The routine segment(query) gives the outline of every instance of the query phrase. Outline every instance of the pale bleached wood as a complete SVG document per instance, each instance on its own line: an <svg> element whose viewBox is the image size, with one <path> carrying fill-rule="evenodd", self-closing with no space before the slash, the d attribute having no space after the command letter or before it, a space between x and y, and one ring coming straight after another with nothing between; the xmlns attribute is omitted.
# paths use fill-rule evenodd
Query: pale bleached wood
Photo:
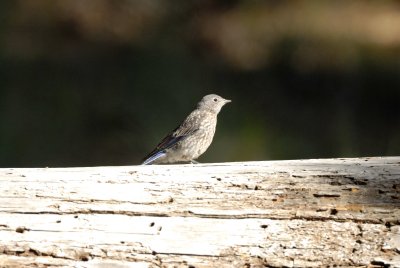
<svg viewBox="0 0 400 268"><path fill-rule="evenodd" d="M60 168L0 169L0 267L243 267L282 266L292 267L351 266L373 266L400 267L400 157L299 160L187 165Z"/></svg>

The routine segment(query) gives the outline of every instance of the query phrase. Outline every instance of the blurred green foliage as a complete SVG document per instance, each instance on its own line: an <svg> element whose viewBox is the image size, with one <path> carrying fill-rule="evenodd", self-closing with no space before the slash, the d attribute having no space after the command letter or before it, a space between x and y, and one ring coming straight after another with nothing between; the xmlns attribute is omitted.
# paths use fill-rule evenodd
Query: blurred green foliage
<svg viewBox="0 0 400 268"><path fill-rule="evenodd" d="M0 167L118 165L136 164L171 130L187 115L202 96L209 93L216 93L233 101L222 110L214 143L199 162L210 162L310 158L400 155L400 3L396 1L236 1L86 0L21 0L0 2Z"/></svg>

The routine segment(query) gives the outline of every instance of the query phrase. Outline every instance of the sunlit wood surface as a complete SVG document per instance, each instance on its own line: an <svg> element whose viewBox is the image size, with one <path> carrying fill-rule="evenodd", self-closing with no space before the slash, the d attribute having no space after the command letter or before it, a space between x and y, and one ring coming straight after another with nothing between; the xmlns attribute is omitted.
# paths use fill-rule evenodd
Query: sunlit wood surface
<svg viewBox="0 0 400 268"><path fill-rule="evenodd" d="M400 267L400 157L333 159L225 163L217 164L109 167L0 169L0 267L249 267L276 266L299 267L318 267L330 265L347 266L371 266Z"/></svg>

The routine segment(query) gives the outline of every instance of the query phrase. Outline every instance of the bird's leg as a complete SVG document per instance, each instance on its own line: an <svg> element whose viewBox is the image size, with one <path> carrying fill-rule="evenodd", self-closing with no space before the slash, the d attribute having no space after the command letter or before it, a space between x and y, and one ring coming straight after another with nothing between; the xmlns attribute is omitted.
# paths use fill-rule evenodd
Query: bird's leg
<svg viewBox="0 0 400 268"><path fill-rule="evenodd" d="M200 164L200 162L193 160L189 161L193 164Z"/></svg>

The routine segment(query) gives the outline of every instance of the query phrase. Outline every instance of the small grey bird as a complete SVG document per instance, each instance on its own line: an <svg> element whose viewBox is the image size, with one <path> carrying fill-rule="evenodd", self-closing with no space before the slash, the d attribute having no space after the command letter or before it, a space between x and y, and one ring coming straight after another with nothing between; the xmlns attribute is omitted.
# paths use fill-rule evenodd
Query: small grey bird
<svg viewBox="0 0 400 268"><path fill-rule="evenodd" d="M154 150L145 157L143 165L152 164L186 162L197 163L195 160L207 150L211 143L215 132L217 121L217 116L223 106L227 103L231 101L214 94L210 94L203 97L201 101L197 105L196 109L190 113L184 121L174 130L162 140Z"/></svg>

